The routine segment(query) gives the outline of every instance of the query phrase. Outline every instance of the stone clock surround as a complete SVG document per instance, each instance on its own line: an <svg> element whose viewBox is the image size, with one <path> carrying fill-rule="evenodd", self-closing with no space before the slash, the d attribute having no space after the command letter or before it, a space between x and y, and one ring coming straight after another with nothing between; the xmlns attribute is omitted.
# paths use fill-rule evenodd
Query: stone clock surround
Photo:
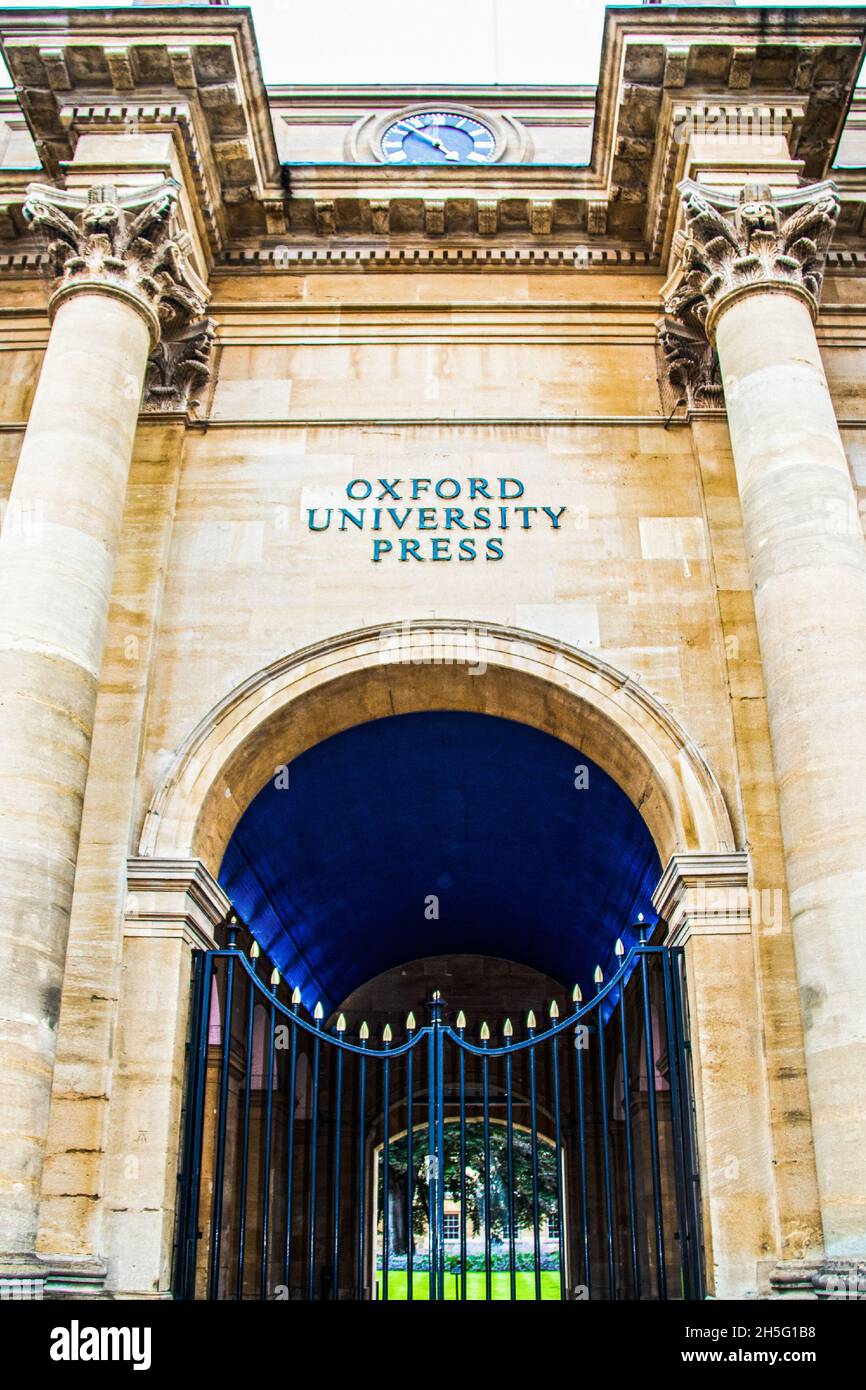
<svg viewBox="0 0 866 1390"><path fill-rule="evenodd" d="M489 164L530 162L532 158L532 147L528 132L517 120L493 107L477 107L454 99L445 92L441 100L428 98L402 107L367 113L356 122L346 137L346 156L348 160L360 163L372 162L385 163L381 149L382 136L390 126L401 119L433 110L440 110L474 118L489 128L495 139L495 153Z"/></svg>

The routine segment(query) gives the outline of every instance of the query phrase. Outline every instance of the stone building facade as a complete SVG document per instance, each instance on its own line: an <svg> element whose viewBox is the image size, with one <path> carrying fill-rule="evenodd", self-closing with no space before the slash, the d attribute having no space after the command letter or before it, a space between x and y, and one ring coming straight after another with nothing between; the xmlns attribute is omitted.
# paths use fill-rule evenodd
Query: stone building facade
<svg viewBox="0 0 866 1390"><path fill-rule="evenodd" d="M856 728L866 704L866 544L864 534L866 99L854 91L866 41L866 10L622 7L607 12L598 88L265 88L248 11L197 7L1 12L0 37L15 90L0 98L0 851L5 902L0 937L0 1260L5 1278L45 1278L50 1295L170 1297L191 951L209 946L231 907L218 873L235 825L274 770L340 730L399 712L450 709L492 713L556 734L605 769L641 811L663 866L654 905L687 960L707 1282L715 1296L824 1296L866 1280L866 949L866 781ZM475 122L492 137L478 162L390 162L383 139L395 123L432 110ZM526 518L467 545L460 520L439 531L443 506L474 506L469 480L520 479ZM408 501L375 494L376 479L451 481L433 497L438 519L408 533L372 511ZM470 680L458 654L468 641L486 674Z"/></svg>

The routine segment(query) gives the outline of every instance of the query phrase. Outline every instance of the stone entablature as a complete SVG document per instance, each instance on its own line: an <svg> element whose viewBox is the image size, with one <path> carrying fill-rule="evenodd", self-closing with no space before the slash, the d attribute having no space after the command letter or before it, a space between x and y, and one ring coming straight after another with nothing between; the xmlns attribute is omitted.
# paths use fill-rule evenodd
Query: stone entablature
<svg viewBox="0 0 866 1390"><path fill-rule="evenodd" d="M518 91L507 89L499 117L515 137L501 142L507 161L458 169L398 168L373 160L363 136L383 102L373 91L352 93L342 118L343 161L292 158L282 127L316 121L323 99L301 89L264 88L249 14L219 7L187 11L130 9L106 19L103 11L9 12L0 16L3 51L46 175L57 178L84 134L170 132L191 184L211 255L220 260L228 246L264 236L304 244L362 236L384 241L453 238L574 242L574 238L640 245L664 260L676 217L675 185L686 175L693 130L734 120L738 138L748 144L769 121L784 146L784 158L806 178L825 178L841 132L862 54L865 24L857 11L779 13L737 8L689 12L687 26L678 11L653 7L607 12L598 94L591 112L587 88L574 89L575 154L561 163L562 133L532 153L531 120L563 123L563 94L554 88L550 113L522 109ZM22 179L12 171L0 180L0 235L21 236ZM845 188L846 224L858 236L863 216L862 189ZM468 92L465 104L492 110L490 93ZM423 99L418 89L406 89L404 107ZM389 89L384 105L397 110L399 93ZM588 122L593 117L591 150L585 163ZM275 120L281 129L279 154L274 134Z"/></svg>

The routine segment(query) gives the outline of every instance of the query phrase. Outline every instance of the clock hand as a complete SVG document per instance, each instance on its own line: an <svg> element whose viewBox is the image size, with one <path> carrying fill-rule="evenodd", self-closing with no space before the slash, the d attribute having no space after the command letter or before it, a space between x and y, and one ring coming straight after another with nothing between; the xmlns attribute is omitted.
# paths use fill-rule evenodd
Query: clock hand
<svg viewBox="0 0 866 1390"><path fill-rule="evenodd" d="M433 137L427 134L423 129L414 127L406 127L407 133L415 135L432 147L441 150L449 160L459 160L460 156L458 152L448 149L437 137Z"/></svg>

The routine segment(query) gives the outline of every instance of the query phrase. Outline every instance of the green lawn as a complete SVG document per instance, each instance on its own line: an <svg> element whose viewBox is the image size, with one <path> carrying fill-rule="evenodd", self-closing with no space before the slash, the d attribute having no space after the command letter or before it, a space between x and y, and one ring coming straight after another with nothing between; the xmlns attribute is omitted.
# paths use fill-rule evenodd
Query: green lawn
<svg viewBox="0 0 866 1390"><path fill-rule="evenodd" d="M388 1300L407 1301L408 1291L408 1274L404 1271L389 1272L388 1285ZM541 1300L560 1300L560 1277L557 1271L542 1271L541 1276ZM485 1301L486 1276L483 1271L467 1273L467 1301ZM535 1278L532 1272L519 1271L516 1275L516 1298L522 1301L535 1299ZM508 1271L497 1271L492 1274L492 1298L497 1301L510 1299L510 1276ZM413 1299L419 1301L429 1300L429 1275L424 1271L413 1273ZM445 1300L458 1301L461 1295L459 1276L447 1272L444 1277L445 1285ZM377 1270L377 1297L382 1298L382 1272Z"/></svg>

